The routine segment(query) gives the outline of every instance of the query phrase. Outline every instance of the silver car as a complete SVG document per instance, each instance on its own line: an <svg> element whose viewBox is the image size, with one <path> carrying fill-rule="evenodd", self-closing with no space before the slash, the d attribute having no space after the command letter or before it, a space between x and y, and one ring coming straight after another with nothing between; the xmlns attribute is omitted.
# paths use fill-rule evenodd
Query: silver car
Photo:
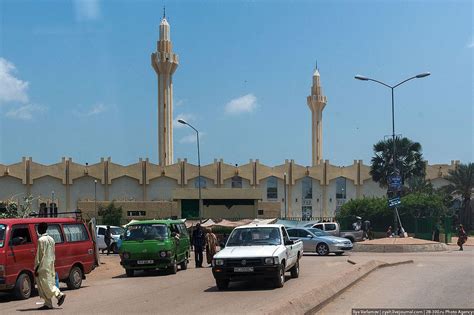
<svg viewBox="0 0 474 315"><path fill-rule="evenodd" d="M317 254L322 256L327 255L330 253L334 253L337 255L342 255L346 250L350 250L354 247L351 241L345 238L333 236L322 230L314 228L288 228L287 231L289 235L291 240L299 239L303 241L303 252L316 252Z"/></svg>

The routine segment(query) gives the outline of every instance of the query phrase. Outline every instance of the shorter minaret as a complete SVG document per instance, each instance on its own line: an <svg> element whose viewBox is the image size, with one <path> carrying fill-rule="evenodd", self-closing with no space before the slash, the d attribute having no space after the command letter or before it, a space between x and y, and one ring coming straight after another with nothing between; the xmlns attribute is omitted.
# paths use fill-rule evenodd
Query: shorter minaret
<svg viewBox="0 0 474 315"><path fill-rule="evenodd" d="M159 39L157 43L157 51L152 53L151 57L152 65L158 76L158 137L159 165L164 166L169 165L173 163L173 87L172 76L178 66L178 56L172 50L172 43L170 37L170 26L164 13L159 30Z"/></svg>
<svg viewBox="0 0 474 315"><path fill-rule="evenodd" d="M312 166L318 165L323 159L322 152L322 113L325 106L327 102L327 98L323 94L322 88L320 84L320 74L316 64L316 68L313 74L313 81L311 91L311 95L307 97L307 103L312 113Z"/></svg>

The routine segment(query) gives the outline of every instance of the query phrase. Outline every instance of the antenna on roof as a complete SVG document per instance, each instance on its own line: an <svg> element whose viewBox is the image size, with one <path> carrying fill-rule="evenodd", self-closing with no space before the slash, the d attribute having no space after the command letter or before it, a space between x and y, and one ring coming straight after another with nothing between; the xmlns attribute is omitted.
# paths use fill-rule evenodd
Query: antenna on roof
<svg viewBox="0 0 474 315"><path fill-rule="evenodd" d="M167 18L166 17L165 5L164 7L163 5L163 19Z"/></svg>

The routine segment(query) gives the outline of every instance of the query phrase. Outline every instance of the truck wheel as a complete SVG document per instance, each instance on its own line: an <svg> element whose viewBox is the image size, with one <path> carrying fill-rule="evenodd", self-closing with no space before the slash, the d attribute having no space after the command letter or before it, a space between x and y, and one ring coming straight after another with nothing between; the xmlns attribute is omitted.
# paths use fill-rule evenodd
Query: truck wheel
<svg viewBox="0 0 474 315"><path fill-rule="evenodd" d="M320 256L324 256L329 254L329 249L328 245L324 243L321 243L316 246L316 251Z"/></svg>
<svg viewBox="0 0 474 315"><path fill-rule="evenodd" d="M83 276L82 270L78 266L74 266L71 270L67 280L66 279L67 288L73 290L81 288Z"/></svg>
<svg viewBox="0 0 474 315"><path fill-rule="evenodd" d="M168 268L170 274L176 274L178 270L178 267L177 262L175 257Z"/></svg>
<svg viewBox="0 0 474 315"><path fill-rule="evenodd" d="M186 253L186 256L184 260L182 260L184 261L180 263L180 268L181 270L185 270L187 269L188 261L188 256Z"/></svg>
<svg viewBox="0 0 474 315"><path fill-rule="evenodd" d="M17 279L13 290L14 296L18 299L23 300L28 299L31 295L32 287L32 283L31 279L26 273L22 273Z"/></svg>
<svg viewBox="0 0 474 315"><path fill-rule="evenodd" d="M134 275L134 270L132 269L126 269L126 276L129 277L133 277Z"/></svg>
<svg viewBox="0 0 474 315"><path fill-rule="evenodd" d="M222 291L227 289L229 285L229 280L227 279L219 279L217 280L216 278L216 285L218 289L218 290Z"/></svg>
<svg viewBox="0 0 474 315"><path fill-rule="evenodd" d="M299 260L298 258L294 266L290 269L292 279L293 278L298 278L299 276Z"/></svg>
<svg viewBox="0 0 474 315"><path fill-rule="evenodd" d="M337 252L335 253L338 257L339 256L343 255L344 252Z"/></svg>
<svg viewBox="0 0 474 315"><path fill-rule="evenodd" d="M274 281L274 285L276 288L280 288L284 286L285 278L285 267L283 264L279 266L278 274Z"/></svg>

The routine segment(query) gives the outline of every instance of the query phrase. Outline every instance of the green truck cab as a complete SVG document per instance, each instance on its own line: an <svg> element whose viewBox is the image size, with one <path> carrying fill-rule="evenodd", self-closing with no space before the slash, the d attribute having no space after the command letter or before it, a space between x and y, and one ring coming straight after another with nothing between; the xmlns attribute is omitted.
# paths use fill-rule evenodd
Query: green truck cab
<svg viewBox="0 0 474 315"><path fill-rule="evenodd" d="M180 220L146 220L144 221L138 221L128 224L122 237L122 243L119 250L121 260L120 264L125 268L127 277L133 277L135 270L149 270L164 269L173 274L177 273L178 264L181 270L186 270L190 253L190 238L184 222Z"/></svg>

